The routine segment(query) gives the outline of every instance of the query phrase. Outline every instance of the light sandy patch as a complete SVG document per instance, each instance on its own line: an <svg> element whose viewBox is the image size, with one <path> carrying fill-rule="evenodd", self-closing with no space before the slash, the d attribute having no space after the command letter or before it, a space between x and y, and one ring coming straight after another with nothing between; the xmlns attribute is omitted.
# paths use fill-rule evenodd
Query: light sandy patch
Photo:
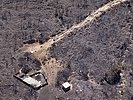
<svg viewBox="0 0 133 100"><path fill-rule="evenodd" d="M51 85L55 85L56 75L57 77L57 72L62 70L62 66L61 65L59 60L58 62L55 58L51 58L51 59L46 62L46 63L42 68L46 75L48 80L48 84Z"/></svg>

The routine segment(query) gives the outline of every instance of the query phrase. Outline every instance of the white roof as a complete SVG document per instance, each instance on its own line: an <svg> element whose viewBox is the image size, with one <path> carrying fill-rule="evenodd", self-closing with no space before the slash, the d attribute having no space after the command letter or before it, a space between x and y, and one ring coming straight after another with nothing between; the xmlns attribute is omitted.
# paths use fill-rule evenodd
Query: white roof
<svg viewBox="0 0 133 100"><path fill-rule="evenodd" d="M34 79L35 78L29 77L27 77L23 79L23 81L31 85L33 85L37 87L41 85L41 82Z"/></svg>
<svg viewBox="0 0 133 100"><path fill-rule="evenodd" d="M67 88L71 86L71 84L70 83L66 82L61 85L65 88Z"/></svg>

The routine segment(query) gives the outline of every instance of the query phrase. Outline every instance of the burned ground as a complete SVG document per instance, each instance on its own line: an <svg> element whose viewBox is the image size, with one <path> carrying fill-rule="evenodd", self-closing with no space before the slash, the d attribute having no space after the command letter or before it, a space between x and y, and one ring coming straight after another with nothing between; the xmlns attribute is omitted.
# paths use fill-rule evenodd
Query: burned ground
<svg viewBox="0 0 133 100"><path fill-rule="evenodd" d="M19 50L23 45L33 43L35 40L41 44L45 42L51 37L53 37L63 31L80 22L90 14L111 0L0 0L0 66L0 100L120 100L118 99L127 100L133 100L133 34L133 1L125 2L111 9L97 19L92 23L82 28L81 30L72 32L73 34L54 44L54 46L50 48L50 56L58 60L62 61L63 69L57 73L57 77L55 81L55 86L45 87L40 91L36 91L20 82L12 77L13 75L17 73L22 66L29 67L28 71L32 67L40 69L40 62L28 53L22 54L19 55ZM72 90L67 93L65 93L59 88L61 84L66 81L70 81L73 86ZM120 76L119 69L124 76L125 77ZM122 84L123 82L125 86L118 86ZM118 92L122 90L122 93Z"/></svg>
<svg viewBox="0 0 133 100"><path fill-rule="evenodd" d="M102 87L103 89L99 89L95 87L92 88L94 88L98 91L105 91L104 88L108 86L105 85L112 85L108 87L113 89L112 91L118 91L118 87L117 84L121 84L122 80L120 74L122 69L123 73L129 74L129 70L132 70L131 65L132 67L132 61L129 61L130 64L127 64L126 61L128 59L127 55L129 54L131 58L132 53L131 47L133 50L132 43L132 32L130 28L133 22L128 20L133 20L132 12L130 7L125 3L126 4L122 4L107 12L92 24L83 28L78 32L77 32L70 37L65 38L60 42L54 45L57 45L51 49L51 54L57 58L62 60L65 62L69 62L70 64L71 71L77 73L77 75L83 76L82 81L87 81L86 83L90 80L88 79L83 79L90 73L92 78L97 82L95 83L99 84L103 78L105 82L105 83ZM109 95L108 99L113 100L118 100L119 98L119 92ZM125 87L133 87L130 85L127 84L129 83L133 84L132 83L132 79L127 81L127 77L125 76L127 83ZM92 99L99 100L106 100L108 98L94 97L92 95ZM127 91L131 93L132 95L132 91L128 90L126 90L125 94L123 94L122 100L126 99L127 100L129 99L123 96L125 96ZM101 95L101 93L95 93L95 95ZM107 95L110 94L108 90L107 92L106 90ZM90 100L90 98L86 99L84 100ZM88 93L88 95L91 95L91 94ZM131 51L129 51L129 47L130 49ZM111 70L115 70L115 72L113 71ZM106 95L104 94L102 93L102 95ZM71 73L70 76L71 78Z"/></svg>

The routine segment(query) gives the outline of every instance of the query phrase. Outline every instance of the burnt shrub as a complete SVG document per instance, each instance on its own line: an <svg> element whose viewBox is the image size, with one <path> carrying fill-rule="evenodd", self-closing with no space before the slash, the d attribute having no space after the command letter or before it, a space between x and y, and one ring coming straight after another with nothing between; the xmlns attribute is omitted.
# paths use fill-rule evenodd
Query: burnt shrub
<svg viewBox="0 0 133 100"><path fill-rule="evenodd" d="M26 74L30 72L31 70L31 68L27 66L23 66L25 67L22 67L21 72L22 70L22 73Z"/></svg>
<svg viewBox="0 0 133 100"><path fill-rule="evenodd" d="M32 44L36 42L36 40L34 39L29 40L22 42L25 44Z"/></svg>
<svg viewBox="0 0 133 100"><path fill-rule="evenodd" d="M119 70L117 71L111 71L111 72L107 74L106 72L105 77L106 78L104 78L107 83L111 85L115 85L119 83L121 79L120 73L122 72Z"/></svg>

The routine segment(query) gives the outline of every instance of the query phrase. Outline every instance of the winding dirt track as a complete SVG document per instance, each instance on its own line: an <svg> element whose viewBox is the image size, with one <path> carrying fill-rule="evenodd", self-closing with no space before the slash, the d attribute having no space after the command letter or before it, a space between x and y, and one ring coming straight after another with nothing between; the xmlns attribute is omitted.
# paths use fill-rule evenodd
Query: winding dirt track
<svg viewBox="0 0 133 100"><path fill-rule="evenodd" d="M47 50L48 48L52 46L52 44L53 44L59 41L65 37L70 34L72 34L73 31L78 30L79 30L85 26L91 23L97 18L99 17L104 13L110 9L126 1L130 1L128 0L115 0L113 1L112 1L106 4L98 9L94 12L92 13L81 22L79 24L75 25L74 25L70 28L62 33L59 34L54 37L50 38L48 41L41 45L38 44L33 46L34 45L29 45L25 51L28 52L35 53L35 51L39 53L43 53L41 52L43 49L43 52Z"/></svg>
<svg viewBox="0 0 133 100"><path fill-rule="evenodd" d="M72 32L79 30L85 26L90 24L91 23L103 14L110 9L126 1L130 1L128 0L116 0L112 1L106 4L98 9L97 10L86 17L83 21L76 25L74 25L70 28L62 33L58 34L54 37L50 38L48 41L41 45L39 43L35 43L33 44L27 45L21 48L22 51L25 52L31 52L36 58L40 60L40 62L41 62L48 57L49 53L48 50L52 45L52 44L56 43L70 34L72 34ZM47 75L48 75L48 81L49 79L50 83L54 83L53 82L56 76L56 74L60 69L60 67L58 67L59 63L56 64L56 62L54 58L52 58L54 61L54 65L52 65L57 67L53 68L48 67L49 65L49 63L46 65L45 66L48 66L44 68L43 66L45 65L42 64L42 68ZM52 73L51 72L55 74L50 74L48 73ZM50 62L50 66L52 66L51 64ZM51 61L51 60L52 59L48 60ZM53 79L53 81L50 80Z"/></svg>

